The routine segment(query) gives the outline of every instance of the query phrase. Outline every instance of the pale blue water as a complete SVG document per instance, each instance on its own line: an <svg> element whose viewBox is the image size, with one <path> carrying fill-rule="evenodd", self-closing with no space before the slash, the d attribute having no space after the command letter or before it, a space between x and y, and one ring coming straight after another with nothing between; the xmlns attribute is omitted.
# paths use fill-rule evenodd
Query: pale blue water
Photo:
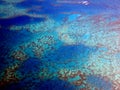
<svg viewBox="0 0 120 90"><path fill-rule="evenodd" d="M0 3L0 90L120 90L119 84L119 68L120 64L119 63L120 57L119 53L120 43L119 30L120 26L119 19L119 8L120 0L103 0L97 1L99 0L60 0L17 0L19 1L11 0L2 0Z"/></svg>

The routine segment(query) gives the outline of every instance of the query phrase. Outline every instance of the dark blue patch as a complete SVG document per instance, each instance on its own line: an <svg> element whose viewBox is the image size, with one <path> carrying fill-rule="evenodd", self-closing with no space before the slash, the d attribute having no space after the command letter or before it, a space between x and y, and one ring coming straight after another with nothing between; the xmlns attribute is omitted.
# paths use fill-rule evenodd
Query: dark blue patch
<svg viewBox="0 0 120 90"><path fill-rule="evenodd" d="M40 67L44 65L42 64L41 60L35 58L31 58L27 60L23 62L23 63L18 70L19 71L22 73L23 77L29 75L27 76L31 75L31 77L35 77L36 75L36 73L37 75L40 70Z"/></svg>
<svg viewBox="0 0 120 90"><path fill-rule="evenodd" d="M105 90L111 90L112 88L112 83L110 82L105 81L103 78L92 75L91 75L87 77L87 82L94 86L95 86L100 89Z"/></svg>
<svg viewBox="0 0 120 90"><path fill-rule="evenodd" d="M48 59L50 61L57 61L55 60L59 61L62 60L62 61L70 59L75 57L79 55L81 58L82 59L83 58L87 58L89 56L90 52L95 52L96 50L96 48L94 47L89 47L81 44L79 45L74 45L62 46L57 50L52 53L48 53L45 57L45 59Z"/></svg>
<svg viewBox="0 0 120 90"><path fill-rule="evenodd" d="M46 20L43 18L35 18L23 15L21 16L19 16L11 18L3 19L1 17L0 21L0 25L2 25L2 28L4 26L17 25L23 25L28 23L31 22L31 18L33 22L42 21Z"/></svg>
<svg viewBox="0 0 120 90"><path fill-rule="evenodd" d="M24 30L22 31L18 31L20 32L7 30L3 29L5 30L1 30L0 33L0 59L1 65L0 63L0 68L5 68L3 67L8 66L13 63L14 63L14 60L11 59L9 55L10 55L11 50L13 50L13 48L17 45L19 45L25 42L27 42L31 39L32 35L31 33Z"/></svg>
<svg viewBox="0 0 120 90"><path fill-rule="evenodd" d="M39 89L40 90L75 90L75 87L69 83L66 82L61 80L48 80L43 83L42 84Z"/></svg>
<svg viewBox="0 0 120 90"><path fill-rule="evenodd" d="M16 6L20 8L20 7L23 8L27 8L25 9L29 8L28 9L35 6L41 6L43 2L44 4L44 1L41 1L41 2L37 0L25 0L25 1L17 4ZM28 2L29 2L29 3L28 4Z"/></svg>
<svg viewBox="0 0 120 90"><path fill-rule="evenodd" d="M2 87L2 90L24 90L24 89L27 90L75 90L75 86L71 85L71 84L64 81L58 79L52 80L41 81L37 78L33 78L29 77L30 78L25 77L27 78L23 79L17 83L6 85L8 86L4 87L4 89Z"/></svg>
<svg viewBox="0 0 120 90"><path fill-rule="evenodd" d="M1 41L0 46L2 46L13 47L18 44L24 43L25 42L29 42L27 41L31 40L33 34L25 30L22 30L18 32L19 31L12 31L4 29L5 30L1 30L0 33L0 43Z"/></svg>
<svg viewBox="0 0 120 90"><path fill-rule="evenodd" d="M1 0L0 3L0 4L4 4L4 1Z"/></svg>

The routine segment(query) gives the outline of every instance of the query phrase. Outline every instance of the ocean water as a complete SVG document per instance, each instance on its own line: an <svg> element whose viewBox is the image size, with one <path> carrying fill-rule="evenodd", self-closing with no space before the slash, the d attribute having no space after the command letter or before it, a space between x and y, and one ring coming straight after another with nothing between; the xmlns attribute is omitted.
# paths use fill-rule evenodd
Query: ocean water
<svg viewBox="0 0 120 90"><path fill-rule="evenodd" d="M120 5L119 7L120 1L118 0L58 0L1 0L0 3L0 90L120 90L120 69L119 71L120 63L120 16Z"/></svg>

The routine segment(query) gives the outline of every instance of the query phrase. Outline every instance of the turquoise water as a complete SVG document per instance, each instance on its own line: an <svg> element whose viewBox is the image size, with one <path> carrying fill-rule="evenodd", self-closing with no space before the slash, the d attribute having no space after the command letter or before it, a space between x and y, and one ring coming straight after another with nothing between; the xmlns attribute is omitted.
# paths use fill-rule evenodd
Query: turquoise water
<svg viewBox="0 0 120 90"><path fill-rule="evenodd" d="M120 63L119 64L120 56L120 34L119 36L120 23L119 19L120 19L119 8L120 0L99 0L101 1L93 0L32 0L2 0L0 3L0 90L120 90L120 69L119 71Z"/></svg>

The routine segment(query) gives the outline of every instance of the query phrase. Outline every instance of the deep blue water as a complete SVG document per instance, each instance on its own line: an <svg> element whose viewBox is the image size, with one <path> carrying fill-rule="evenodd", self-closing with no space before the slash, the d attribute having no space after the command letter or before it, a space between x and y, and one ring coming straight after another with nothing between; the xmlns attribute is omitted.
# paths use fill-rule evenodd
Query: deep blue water
<svg viewBox="0 0 120 90"><path fill-rule="evenodd" d="M112 46L114 41L120 38L113 35L113 39L106 35L110 33L104 31L110 29L114 30L119 29L119 11L120 13L119 6L120 2L117 0L113 1L105 0L107 1L101 0L100 1L94 0L74 0L76 1L68 0L23 0L18 3L13 0L7 2L3 0L0 3L0 90L84 90L82 89L89 90L94 90L95 88L98 90L114 90L115 77L113 72L109 72L110 65L108 65L107 61L101 64L101 60L107 60L103 58L108 55L107 59L112 58L113 62L111 60L111 66L117 60L110 56L112 56L107 47ZM111 18L118 18L107 24L106 22L106 18L103 19L107 14L111 21ZM76 74L79 71L83 73L85 80L82 79L82 77ZM76 85L75 81L80 80L82 82L86 82L80 85ZM116 64L112 66L116 71L117 75L119 76L117 69ZM59 73L62 73L63 77L66 75L67 80L61 78ZM82 40L77 43L74 39L78 37ZM105 35L99 35L99 29L104 32ZM74 38L70 38L69 33L77 36ZM73 31L71 31L65 27L73 28ZM109 80L106 81L103 77L106 76ZM77 26L80 31L75 32ZM93 33L91 32L98 29L98 32ZM72 78L69 76L74 74L76 75ZM11 29L14 25L18 28ZM102 68L106 63L106 69ZM5 7L9 7L10 4L12 7L5 9ZM88 4L85 4L84 1L88 1ZM94 19L96 21L94 25L93 23ZM86 33L90 33L90 35L86 35ZM119 48L115 43L116 48ZM117 52L117 57L120 54ZM110 40L111 44L107 41ZM85 25L90 27L84 27ZM65 37L61 36L65 34ZM14 55L15 50L17 52ZM24 9L23 12L20 10ZM101 51L97 50L104 49ZM118 87L118 90L120 86L115 86ZM107 40L106 38L111 38ZM92 39L94 41L91 43ZM87 66L86 64L91 64ZM9 75L12 73L11 77ZM70 74L67 76L68 72ZM104 40L105 46L103 43ZM101 56L98 55L103 55L103 57ZM119 60L119 57L116 58ZM113 49L111 47L109 49ZM113 77L109 75L113 75ZM115 32L109 32L114 33ZM95 34L98 33L98 35Z"/></svg>

